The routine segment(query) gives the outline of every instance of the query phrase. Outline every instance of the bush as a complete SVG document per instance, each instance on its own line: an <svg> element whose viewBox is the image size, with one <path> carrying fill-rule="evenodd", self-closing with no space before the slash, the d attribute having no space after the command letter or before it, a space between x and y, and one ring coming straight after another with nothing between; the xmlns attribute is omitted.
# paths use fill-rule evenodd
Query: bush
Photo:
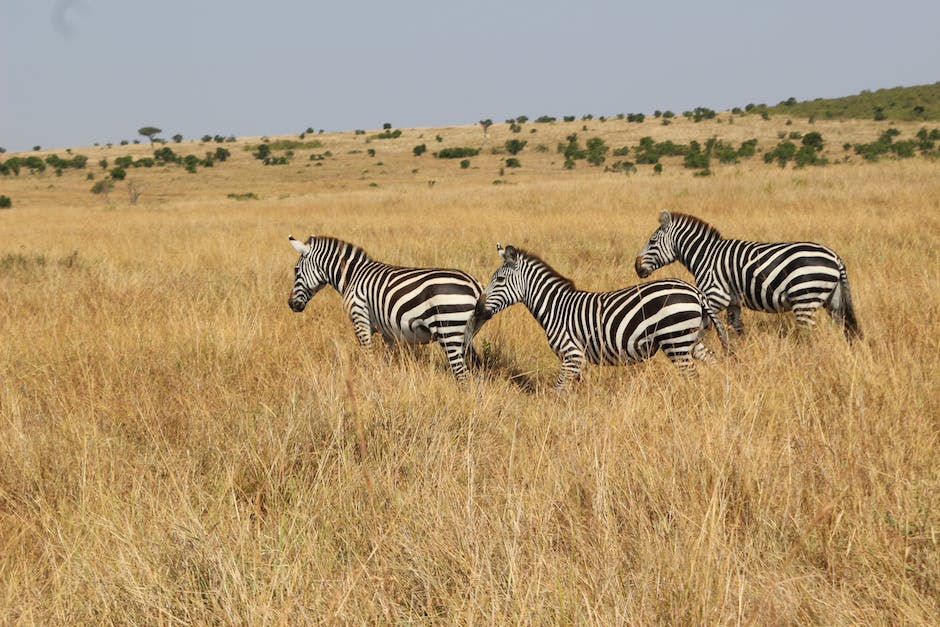
<svg viewBox="0 0 940 627"><path fill-rule="evenodd" d="M266 142L258 145L256 152L252 153L255 158L263 161L269 158L271 154L270 146Z"/></svg>
<svg viewBox="0 0 940 627"><path fill-rule="evenodd" d="M801 142L805 146L810 147L817 151L821 151L824 146L824 142L822 136L819 132L813 131L803 136Z"/></svg>
<svg viewBox="0 0 940 627"><path fill-rule="evenodd" d="M12 207L12 202L11 198L5 195L0 195L0 209L7 209Z"/></svg>
<svg viewBox="0 0 940 627"><path fill-rule="evenodd" d="M114 180L124 180L126 176L126 170L122 167L114 167L110 172L110 177Z"/></svg>
<svg viewBox="0 0 940 627"><path fill-rule="evenodd" d="M609 148L606 144L604 139L600 137L593 137L587 141L587 153L586 160L593 165L598 166L602 164L606 158L606 154L609 150Z"/></svg>
<svg viewBox="0 0 940 627"><path fill-rule="evenodd" d="M789 141L782 141L773 149L764 154L764 159L765 163L771 163L776 161L781 168L786 167L787 162L793 159L797 152L796 145Z"/></svg>
<svg viewBox="0 0 940 627"><path fill-rule="evenodd" d="M821 157L818 150L812 146L808 145L802 145L794 157L794 161L795 167L801 168L810 165L825 165L828 161L823 157Z"/></svg>
<svg viewBox="0 0 940 627"><path fill-rule="evenodd" d="M46 165L40 157L36 156L31 156L24 159L22 163L30 172L31 174L44 172L46 168Z"/></svg>
<svg viewBox="0 0 940 627"><path fill-rule="evenodd" d="M552 123L556 121L556 118L551 116L546 115L542 115L544 116L541 116L534 121L537 123Z"/></svg>
<svg viewBox="0 0 940 627"><path fill-rule="evenodd" d="M387 130L382 133L372 135L370 139L396 139L402 135L402 131L398 129L394 130Z"/></svg>
<svg viewBox="0 0 940 627"><path fill-rule="evenodd" d="M505 148L508 153L512 155L515 155L522 151L527 143L527 140L510 139L505 142Z"/></svg>
<svg viewBox="0 0 940 627"><path fill-rule="evenodd" d="M467 169L470 167L471 163L469 159L463 159L460 163L460 168L463 169Z"/></svg>
<svg viewBox="0 0 940 627"><path fill-rule="evenodd" d="M114 185L114 181L110 178L106 178L95 182L90 191L94 194L99 195L106 195L112 190Z"/></svg>
<svg viewBox="0 0 940 627"><path fill-rule="evenodd" d="M710 157L708 153L702 151L698 142L692 141L689 146L689 150L685 155L683 161L684 167L692 169L708 169L710 166Z"/></svg>
<svg viewBox="0 0 940 627"><path fill-rule="evenodd" d="M475 156L479 153L479 149L470 147L454 147L450 148L445 148L433 154L436 157L442 159L455 159Z"/></svg>
<svg viewBox="0 0 940 627"><path fill-rule="evenodd" d="M180 157L168 146L164 146L154 152L154 158L157 163L168 164L173 163L177 163L180 161Z"/></svg>
<svg viewBox="0 0 940 627"><path fill-rule="evenodd" d="M417 157L420 156L426 152L427 148L426 144L422 143L413 147L413 155Z"/></svg>
<svg viewBox="0 0 940 627"><path fill-rule="evenodd" d="M738 157L744 159L753 157L756 153L757 139L753 137L752 139L744 141L741 145L738 150Z"/></svg>
<svg viewBox="0 0 940 627"><path fill-rule="evenodd" d="M510 157L505 160L505 166L509 168L517 168L521 167L521 163L519 159L514 157Z"/></svg>

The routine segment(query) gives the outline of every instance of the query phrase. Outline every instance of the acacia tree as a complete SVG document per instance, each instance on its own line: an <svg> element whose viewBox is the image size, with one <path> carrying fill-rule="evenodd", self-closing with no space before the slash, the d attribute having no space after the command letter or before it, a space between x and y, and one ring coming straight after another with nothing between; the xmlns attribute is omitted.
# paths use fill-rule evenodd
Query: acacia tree
<svg viewBox="0 0 940 627"><path fill-rule="evenodd" d="M154 142L154 137L158 134L162 132L162 129L152 126L146 126L138 129L138 135L148 137L152 146Z"/></svg>
<svg viewBox="0 0 940 627"><path fill-rule="evenodd" d="M487 138L487 134L488 128L493 125L493 121L490 119L486 119L484 120L480 120L479 123L483 130L483 143L485 144Z"/></svg>

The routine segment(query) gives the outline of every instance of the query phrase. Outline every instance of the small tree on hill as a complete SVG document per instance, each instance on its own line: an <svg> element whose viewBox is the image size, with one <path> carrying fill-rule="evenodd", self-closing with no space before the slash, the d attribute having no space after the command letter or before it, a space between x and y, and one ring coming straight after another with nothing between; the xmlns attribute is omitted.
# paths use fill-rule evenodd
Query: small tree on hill
<svg viewBox="0 0 940 627"><path fill-rule="evenodd" d="M142 136L148 137L152 146L154 142L155 136L162 132L162 129L152 126L146 126L138 129L138 134Z"/></svg>
<svg viewBox="0 0 940 627"><path fill-rule="evenodd" d="M484 120L480 120L479 123L483 130L483 142L485 145L487 138L487 132L489 128L493 125L492 119L486 119Z"/></svg>

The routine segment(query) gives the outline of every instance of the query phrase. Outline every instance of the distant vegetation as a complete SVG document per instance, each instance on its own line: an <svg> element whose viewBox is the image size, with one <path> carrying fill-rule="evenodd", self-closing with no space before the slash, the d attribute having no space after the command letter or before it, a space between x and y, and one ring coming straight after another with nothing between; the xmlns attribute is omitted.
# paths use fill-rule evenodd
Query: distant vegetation
<svg viewBox="0 0 940 627"><path fill-rule="evenodd" d="M813 117L821 119L846 118L907 121L928 120L940 120L940 82L928 85L862 91L858 95L826 99L820 98L810 101L797 102L794 97L766 109L769 114L796 117Z"/></svg>

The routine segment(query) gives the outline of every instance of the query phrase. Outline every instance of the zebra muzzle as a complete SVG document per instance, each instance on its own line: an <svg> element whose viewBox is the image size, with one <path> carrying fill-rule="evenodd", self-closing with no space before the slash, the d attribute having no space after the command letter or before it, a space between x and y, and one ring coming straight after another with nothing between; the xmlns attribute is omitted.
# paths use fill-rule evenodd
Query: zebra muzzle
<svg viewBox="0 0 940 627"><path fill-rule="evenodd" d="M638 256L635 261L635 270L637 274L640 278L647 278L651 273L651 269L645 266L644 260L642 256Z"/></svg>
<svg viewBox="0 0 940 627"><path fill-rule="evenodd" d="M484 300L479 300L476 304L474 312L474 315L476 319L482 322L488 321L493 316L493 312L485 308Z"/></svg>

